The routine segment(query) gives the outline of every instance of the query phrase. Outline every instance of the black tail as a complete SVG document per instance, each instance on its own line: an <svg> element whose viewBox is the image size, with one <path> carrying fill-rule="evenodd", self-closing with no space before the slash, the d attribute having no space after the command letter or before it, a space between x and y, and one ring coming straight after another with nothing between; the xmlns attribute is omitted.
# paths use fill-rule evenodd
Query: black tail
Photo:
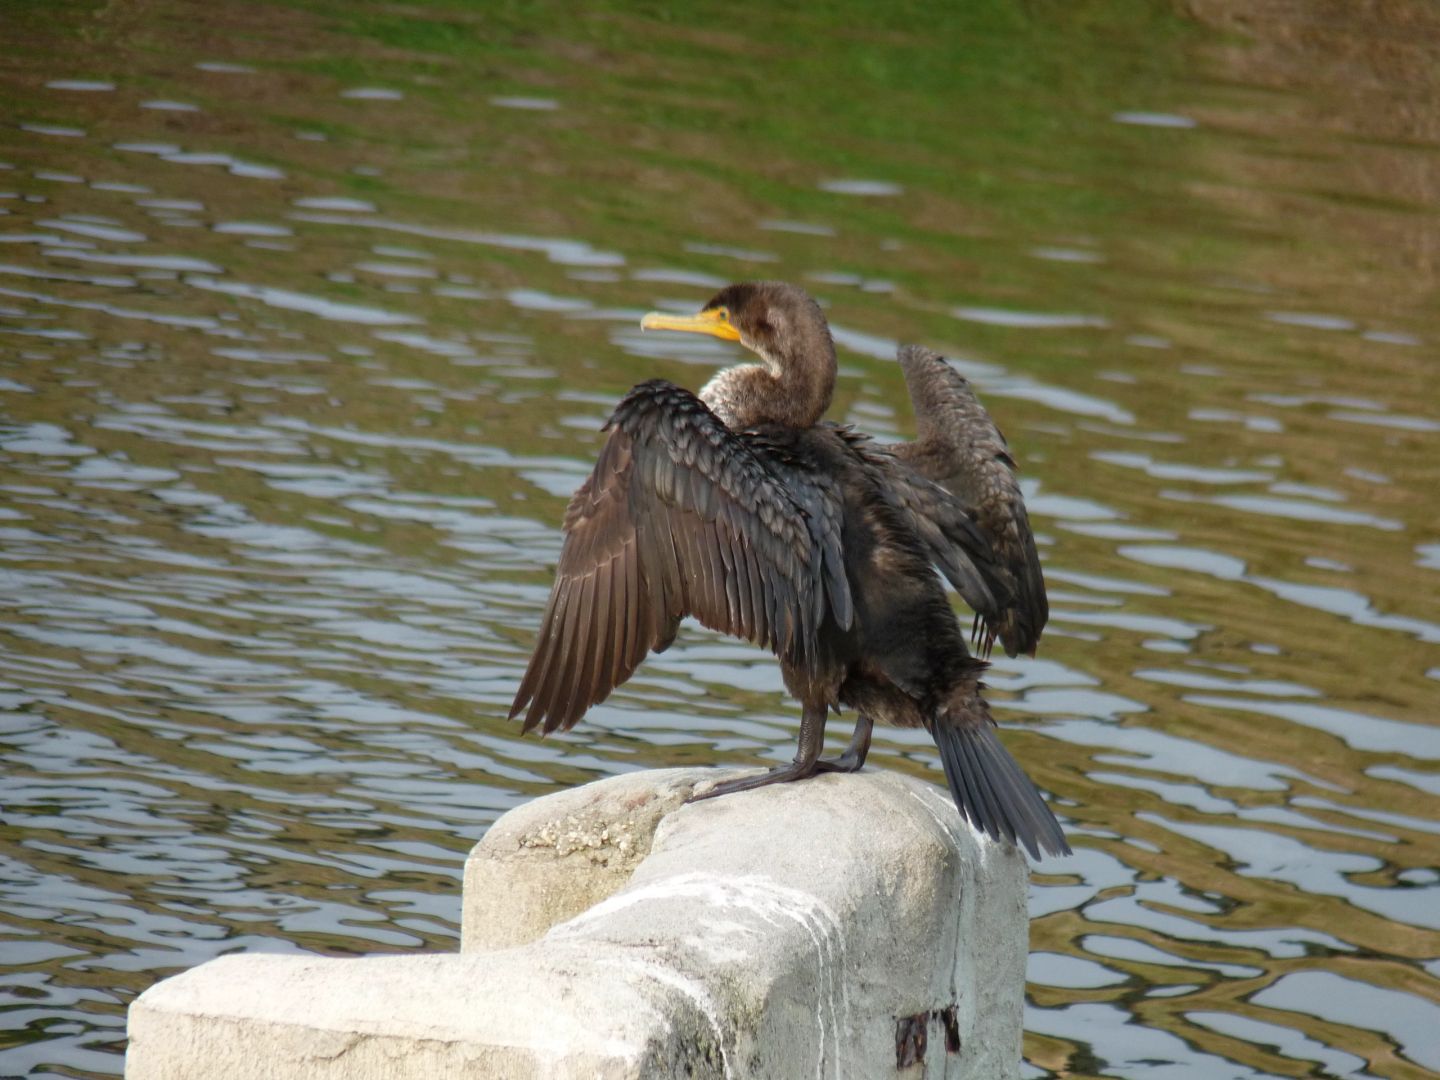
<svg viewBox="0 0 1440 1080"><path fill-rule="evenodd" d="M960 812L974 827L998 841L1002 836L1025 847L1032 857L1039 860L1041 849L1056 856L1072 853L1056 817L1028 777L1000 741L988 717L967 716L960 724L941 714L931 725L950 790Z"/></svg>

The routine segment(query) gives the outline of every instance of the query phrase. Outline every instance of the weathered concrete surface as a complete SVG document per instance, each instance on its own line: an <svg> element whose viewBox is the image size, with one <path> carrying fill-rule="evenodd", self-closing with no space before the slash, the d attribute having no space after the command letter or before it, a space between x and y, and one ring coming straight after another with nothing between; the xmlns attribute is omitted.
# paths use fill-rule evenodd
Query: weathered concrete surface
<svg viewBox="0 0 1440 1080"><path fill-rule="evenodd" d="M649 852L660 818L680 808L700 781L714 782L714 769L670 769L634 773L560 792L515 808L498 819L472 851L465 868L461 951L498 948L529 943L557 924L583 912L622 888Z"/></svg>
<svg viewBox="0 0 1440 1080"><path fill-rule="evenodd" d="M1018 1076L1023 978L1028 937L1023 856L976 837L941 790L889 772L827 777L681 806L695 782L716 778L712 770L671 770L622 776L531 803L499 821L467 863L462 954L344 960L288 956L229 956L159 984L132 1005L127 1076L135 1080L171 1078L638 1077L942 1077L998 1080ZM924 1039L923 1063L896 1072L897 1020L905 1023L913 1050Z"/></svg>

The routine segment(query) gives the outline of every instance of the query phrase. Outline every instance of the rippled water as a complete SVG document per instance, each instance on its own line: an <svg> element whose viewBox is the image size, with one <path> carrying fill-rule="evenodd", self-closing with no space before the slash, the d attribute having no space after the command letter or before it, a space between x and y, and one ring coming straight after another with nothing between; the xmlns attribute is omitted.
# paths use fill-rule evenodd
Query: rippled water
<svg viewBox="0 0 1440 1080"><path fill-rule="evenodd" d="M118 1075L126 1005L155 980L227 951L300 949L336 954L455 948L462 856L500 812L534 796L630 768L787 759L797 723L773 662L748 647L693 629L567 737L524 741L504 718L549 586L564 499L588 470L608 408L631 383L656 374L695 386L735 354L717 343L639 335L641 310L697 304L724 281L762 276L802 281L829 306L843 360L835 415L888 435L911 422L892 351L898 338L945 348L975 381L1017 448L1051 586L1053 618L1037 661L997 659L990 681L1009 744L1064 814L1077 855L1036 867L1026 1075L1147 1077L1424 1076L1440 1070L1440 567L1437 265L1440 261L1440 19L1420 0L1364 9L1194 0L1185 19L1153 4L977 5L928 19L843 5L822 16L760 11L742 25L706 8L660 20L602 7L573 19L547 7L143 4L6 5L0 177L0 1075ZM941 780L927 739L878 731L875 764Z"/></svg>

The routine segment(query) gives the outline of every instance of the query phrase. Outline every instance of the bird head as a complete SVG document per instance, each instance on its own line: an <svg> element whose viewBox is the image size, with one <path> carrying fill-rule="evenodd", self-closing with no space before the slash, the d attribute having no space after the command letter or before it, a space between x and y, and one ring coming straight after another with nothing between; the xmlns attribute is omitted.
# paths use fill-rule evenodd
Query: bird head
<svg viewBox="0 0 1440 1080"><path fill-rule="evenodd" d="M833 363L833 345L825 318L818 304L802 288L782 282L746 282L727 286L713 297L695 315L683 316L660 313L648 313L641 322L642 329L671 330L702 334L739 343L759 356L773 373L779 375L796 362L811 357L827 358Z"/></svg>

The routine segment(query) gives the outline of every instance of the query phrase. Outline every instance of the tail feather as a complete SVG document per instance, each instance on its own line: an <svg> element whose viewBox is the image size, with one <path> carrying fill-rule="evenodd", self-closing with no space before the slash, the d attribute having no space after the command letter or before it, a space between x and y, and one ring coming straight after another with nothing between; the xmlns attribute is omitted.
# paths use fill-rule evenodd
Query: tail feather
<svg viewBox="0 0 1440 1080"><path fill-rule="evenodd" d="M998 841L1002 838L1022 845L1035 860L1041 858L1041 850L1056 856L1072 853L1058 821L1032 782L1002 744L990 722L958 725L941 715L931 726L949 787L960 812L976 828Z"/></svg>
<svg viewBox="0 0 1440 1080"><path fill-rule="evenodd" d="M1011 802L1001 798L996 789L1000 786L992 782L990 771L980 760L975 741L961 737L958 741L960 760L971 778L970 788L978 790L984 811L984 820L997 823L1005 837L1012 842L1017 841L1017 834L1023 834L1026 830L1014 819L1018 816L1011 808Z"/></svg>

